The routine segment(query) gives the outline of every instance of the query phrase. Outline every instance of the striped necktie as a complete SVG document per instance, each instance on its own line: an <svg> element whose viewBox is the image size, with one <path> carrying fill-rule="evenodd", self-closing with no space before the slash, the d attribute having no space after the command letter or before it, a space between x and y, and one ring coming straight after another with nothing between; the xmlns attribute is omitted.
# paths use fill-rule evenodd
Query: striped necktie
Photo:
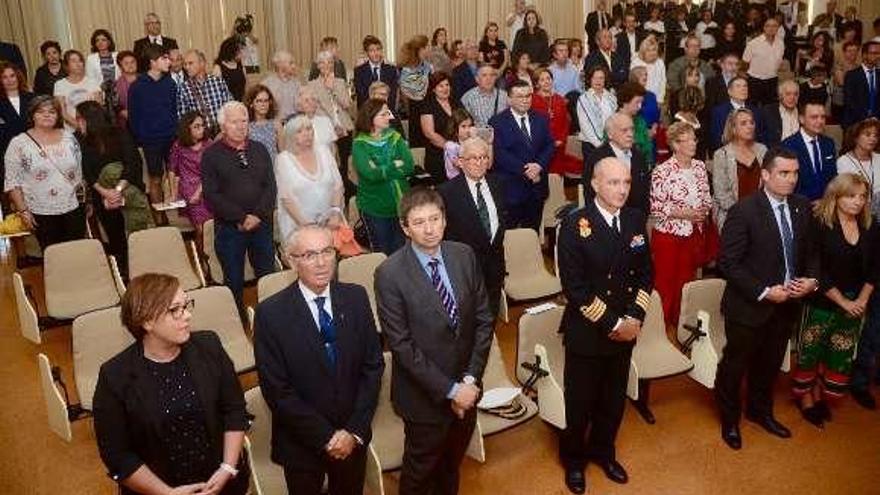
<svg viewBox="0 0 880 495"><path fill-rule="evenodd" d="M431 282L440 297L441 302L452 323L453 328L457 327L458 323L458 313L457 306L453 297L440 275L439 268L440 260L433 258L428 263L431 270Z"/></svg>

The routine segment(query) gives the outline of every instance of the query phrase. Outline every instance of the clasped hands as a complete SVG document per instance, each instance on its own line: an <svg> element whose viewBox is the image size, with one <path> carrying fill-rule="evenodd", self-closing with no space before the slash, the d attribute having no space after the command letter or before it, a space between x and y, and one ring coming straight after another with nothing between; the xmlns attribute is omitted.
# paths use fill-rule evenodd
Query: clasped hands
<svg viewBox="0 0 880 495"><path fill-rule="evenodd" d="M801 298L813 292L817 287L817 283L815 279L802 277L793 279L786 284L778 284L770 287L765 297L769 301L775 303L781 303L785 302L789 299L796 299Z"/></svg>
<svg viewBox="0 0 880 495"><path fill-rule="evenodd" d="M168 492L168 495L217 495L221 493L226 484L233 478L232 474L221 468L218 468L207 482L188 484L175 487Z"/></svg>
<svg viewBox="0 0 880 495"><path fill-rule="evenodd" d="M639 320L630 316L624 316L619 326L609 334L609 338L614 341L625 342L636 340L640 335L642 322Z"/></svg>
<svg viewBox="0 0 880 495"><path fill-rule="evenodd" d="M254 230L261 224L261 220L258 216L251 214L247 214L241 223L238 224L238 230L244 232L249 232Z"/></svg>
<svg viewBox="0 0 880 495"><path fill-rule="evenodd" d="M481 391L480 388L473 384L468 384L460 382L455 394L450 403L452 410L459 419L463 419L467 411L474 407Z"/></svg>
<svg viewBox="0 0 880 495"><path fill-rule="evenodd" d="M354 450L358 444L357 440L354 435L345 430L341 429L335 431L333 435L325 447L325 450L330 457L335 460L345 460Z"/></svg>
<svg viewBox="0 0 880 495"><path fill-rule="evenodd" d="M542 169L540 165L536 163L532 162L533 163L528 163L523 166L523 174L530 180L534 183L540 182Z"/></svg>

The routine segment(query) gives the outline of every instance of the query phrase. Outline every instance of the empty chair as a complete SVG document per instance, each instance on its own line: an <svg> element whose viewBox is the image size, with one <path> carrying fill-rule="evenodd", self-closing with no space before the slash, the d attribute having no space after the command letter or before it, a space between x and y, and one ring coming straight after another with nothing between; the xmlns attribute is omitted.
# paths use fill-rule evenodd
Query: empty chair
<svg viewBox="0 0 880 495"><path fill-rule="evenodd" d="M44 283L48 316L58 319L72 319L82 314L92 311L118 305L120 300L120 296L115 284L111 267L100 242L94 239L85 239L50 245L44 253Z"/></svg>
<svg viewBox="0 0 880 495"><path fill-rule="evenodd" d="M691 361L674 346L667 337L662 305L659 294L653 290L650 301L642 327L642 331L633 349L631 372L631 380L637 380L638 386L638 395L635 405L638 412L649 424L654 424L655 418L648 406L649 394L649 380L657 379L672 376L689 371L694 367Z"/></svg>
<svg viewBox="0 0 880 495"><path fill-rule="evenodd" d="M163 273L175 276L179 280L181 289L188 291L205 286L204 275L199 264L194 242L190 241L187 246L179 228L167 226L131 232L128 239L129 261L129 276L133 278L144 273Z"/></svg>
<svg viewBox="0 0 880 495"><path fill-rule="evenodd" d="M540 368L548 375L537 380L535 387L538 395L539 415L543 420L559 429L565 429L566 425L564 390L564 376L565 354L563 344L563 335L558 333L542 332L536 339L534 350L536 357L540 359Z"/></svg>
<svg viewBox="0 0 880 495"><path fill-rule="evenodd" d="M222 266L217 256L214 246L215 229L214 222L214 218L204 223L203 227L204 245L204 251L207 258L208 268L211 280L218 284L224 283L224 279ZM250 262L249 257L245 256L244 282L253 281L256 277L254 271Z"/></svg>
<svg viewBox="0 0 880 495"><path fill-rule="evenodd" d="M45 354L41 353L38 356L38 363L41 387L47 411L48 421L50 429L66 441L70 442L72 439L72 433L70 421L68 415L67 403L56 386L53 376L51 363Z"/></svg>
<svg viewBox="0 0 880 495"><path fill-rule="evenodd" d="M338 262L338 279L340 282L349 283L360 285L366 289L372 312L376 321L376 325L377 331L380 331L377 309L376 308L376 297L373 284L374 274L378 266L386 259L386 255L382 253L369 253L343 259Z"/></svg>
<svg viewBox="0 0 880 495"><path fill-rule="evenodd" d="M544 229L549 228L555 228L557 223L556 214L557 210L563 206L568 202L565 196L564 189L564 181L561 175L552 173L548 175L548 182L549 194L544 203L542 217L541 237L543 242L543 237Z"/></svg>
<svg viewBox="0 0 880 495"><path fill-rule="evenodd" d="M287 488L283 468L271 461L271 439L272 429L271 412L263 397L259 386L246 391L244 395L248 412L254 416L250 428L247 433L249 445L249 461L255 488L257 494L269 495L287 493Z"/></svg>
<svg viewBox="0 0 880 495"><path fill-rule="evenodd" d="M503 431L527 421L537 414L538 408L533 400L521 394L518 399L522 405L526 407L526 413L519 418L511 419L506 419L496 415L482 411L477 412L482 435L486 436ZM516 387L507 375L506 366L496 337L494 337L487 361L482 381L484 391L499 388L512 388Z"/></svg>
<svg viewBox="0 0 880 495"><path fill-rule="evenodd" d="M724 321L721 311L721 300L727 281L715 278L690 281L683 286L681 307L677 330L677 338L685 345L691 340L690 346L691 359L695 367L689 373L690 377L708 388L714 388L715 375L726 341ZM685 327L686 325L699 330L704 336L695 335L691 338L692 332Z"/></svg>
<svg viewBox="0 0 880 495"><path fill-rule="evenodd" d="M504 293L513 300L528 300L552 296L562 291L559 279L547 271L537 233L531 229L520 228L509 230L505 233L504 248L507 274L504 284Z"/></svg>
<svg viewBox="0 0 880 495"><path fill-rule="evenodd" d="M15 272L12 277L13 286L16 305L16 312L20 331L22 336L36 344L40 344L41 340L38 315L26 289L23 279L19 273Z"/></svg>
<svg viewBox="0 0 880 495"><path fill-rule="evenodd" d="M214 286L190 291L187 295L195 302L191 324L192 331L207 330L215 332L219 337L224 349L232 361L237 373L242 373L254 369L255 365L253 347L244 330L237 307L230 289L225 286Z"/></svg>
<svg viewBox="0 0 880 495"><path fill-rule="evenodd" d="M552 337L556 336L559 329L564 310L564 306L556 306L550 309L533 314L528 308L519 319L517 342L517 364L515 374L520 383L525 383L531 373L520 364L535 361L535 344L545 342Z"/></svg>

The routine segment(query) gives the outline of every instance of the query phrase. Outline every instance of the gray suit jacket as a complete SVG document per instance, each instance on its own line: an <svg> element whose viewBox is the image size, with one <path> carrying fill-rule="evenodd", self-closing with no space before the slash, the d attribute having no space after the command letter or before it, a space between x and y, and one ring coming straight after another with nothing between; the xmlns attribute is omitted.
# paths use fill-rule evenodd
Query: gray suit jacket
<svg viewBox="0 0 880 495"><path fill-rule="evenodd" d="M732 144L727 144L714 152L712 163L713 200L714 204L713 210L715 222L720 231L726 219L728 212L739 199L736 154ZM762 164L767 148L763 144L755 142L754 149L758 162Z"/></svg>
<svg viewBox="0 0 880 495"><path fill-rule="evenodd" d="M471 248L462 243L443 241L441 248L443 260L452 284L459 315L459 325L454 328L435 290L409 242L380 265L374 275L380 323L393 355L392 368L392 401L398 414L408 421L427 423L438 423L450 421L454 418L447 395L454 384L468 374L481 381L493 338L493 318L488 302L482 274Z"/></svg>

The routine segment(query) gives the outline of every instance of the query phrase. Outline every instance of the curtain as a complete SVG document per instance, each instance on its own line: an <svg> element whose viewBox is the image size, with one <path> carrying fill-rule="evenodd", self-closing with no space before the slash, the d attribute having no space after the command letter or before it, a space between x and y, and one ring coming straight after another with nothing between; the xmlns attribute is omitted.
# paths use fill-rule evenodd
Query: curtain
<svg viewBox="0 0 880 495"><path fill-rule="evenodd" d="M14 43L18 45L26 62L30 80L35 70L42 62L38 46L45 40L54 38L53 24L45 19L45 13L50 11L50 2L43 0L3 0L0 4L0 40Z"/></svg>

